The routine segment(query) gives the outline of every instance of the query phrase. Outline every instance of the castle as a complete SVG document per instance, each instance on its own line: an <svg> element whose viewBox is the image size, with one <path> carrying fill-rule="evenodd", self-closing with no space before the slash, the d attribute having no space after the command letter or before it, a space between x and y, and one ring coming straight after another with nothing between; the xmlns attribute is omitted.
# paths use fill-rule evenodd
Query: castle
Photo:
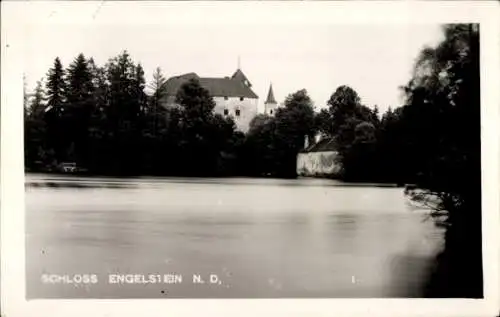
<svg viewBox="0 0 500 317"><path fill-rule="evenodd" d="M207 90L212 97L216 105L214 111L216 113L225 116L231 116L234 120L238 130L245 133L249 130L249 125L251 121L258 113L258 95L250 88L253 86L239 67L231 77L216 78L208 77L200 77L195 73L189 73L172 77L167 80L165 85L166 97L166 107L176 105L176 94L181 85L192 79L196 79L200 82L201 86ZM264 104L266 114L270 115L274 114L278 105L274 97L272 85L270 85L267 99Z"/></svg>

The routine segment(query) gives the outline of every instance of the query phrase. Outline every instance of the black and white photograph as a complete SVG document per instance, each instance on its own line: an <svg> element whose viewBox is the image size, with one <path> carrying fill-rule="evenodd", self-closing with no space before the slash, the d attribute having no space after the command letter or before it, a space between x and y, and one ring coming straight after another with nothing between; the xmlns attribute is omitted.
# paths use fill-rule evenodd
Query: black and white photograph
<svg viewBox="0 0 500 317"><path fill-rule="evenodd" d="M2 113L9 111L21 119L18 141L21 192L22 240L16 245L25 263L16 268L23 276L23 296L26 301L54 299L74 300L195 299L448 299L482 300L486 298L485 239L485 187L485 139L484 66L483 23L473 20L445 22L417 19L394 23L369 22L339 23L322 15L278 17L271 4L236 4L145 2L112 3L104 2L69 2L24 4L28 16L36 12L38 19L23 19L16 41L2 40L2 50L15 49L23 88L23 107L2 101ZM2 121L2 155L6 155L5 126ZM2 172L8 168L8 160L2 160Z"/></svg>

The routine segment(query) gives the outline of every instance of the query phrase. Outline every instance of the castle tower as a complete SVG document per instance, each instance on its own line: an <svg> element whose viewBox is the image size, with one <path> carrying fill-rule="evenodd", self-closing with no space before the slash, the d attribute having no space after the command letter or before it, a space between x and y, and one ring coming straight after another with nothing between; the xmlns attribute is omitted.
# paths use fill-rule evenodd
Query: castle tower
<svg viewBox="0 0 500 317"><path fill-rule="evenodd" d="M272 86L272 84L271 82L269 89L268 95L264 105L265 106L264 113L268 115L274 115L278 105L275 99Z"/></svg>

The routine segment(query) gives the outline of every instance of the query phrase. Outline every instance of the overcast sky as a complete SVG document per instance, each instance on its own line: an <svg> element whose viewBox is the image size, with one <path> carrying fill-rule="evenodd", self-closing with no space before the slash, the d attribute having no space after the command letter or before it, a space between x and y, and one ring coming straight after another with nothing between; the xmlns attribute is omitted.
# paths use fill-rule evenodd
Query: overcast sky
<svg viewBox="0 0 500 317"><path fill-rule="evenodd" d="M242 69L253 85L253 89L259 97L261 110L271 81L277 100L281 103L288 94L303 88L307 89L317 108L324 107L330 95L339 85L349 85L357 91L365 105L372 107L376 104L383 111L389 106L395 107L401 105L401 94L398 88L409 80L414 59L425 45L435 45L442 37L439 24L418 25L400 24L381 25L359 24L345 25L329 23L300 24L296 23L247 23L243 24L227 23L189 23L189 21L133 25L123 23L107 24L52 24L49 19L43 23L27 26L25 30L25 72L30 91L36 81L45 75L56 56L60 57L65 68L81 51L88 57L93 57L100 66L123 50L128 50L134 61L142 63L146 73L146 80L150 81L154 69L159 66L167 77L195 71L200 77L217 77L230 76L236 70L239 55ZM113 14L102 7L100 15ZM233 12L241 15L241 10Z"/></svg>

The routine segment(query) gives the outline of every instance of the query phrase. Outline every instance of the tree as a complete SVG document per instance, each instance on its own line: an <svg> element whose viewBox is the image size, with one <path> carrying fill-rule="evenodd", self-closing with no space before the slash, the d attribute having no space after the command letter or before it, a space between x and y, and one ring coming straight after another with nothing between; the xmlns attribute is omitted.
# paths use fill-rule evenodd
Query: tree
<svg viewBox="0 0 500 317"><path fill-rule="evenodd" d="M29 103L29 96L27 92L27 86L26 77L24 73L23 76L23 102L24 116L26 117L28 113Z"/></svg>
<svg viewBox="0 0 500 317"><path fill-rule="evenodd" d="M245 174L253 176L272 175L276 175L278 170L277 166L280 164L275 156L275 132L276 122L274 117L270 117L262 114L263 115L258 115L250 122L250 128L243 144L240 156L241 165L241 169Z"/></svg>
<svg viewBox="0 0 500 317"><path fill-rule="evenodd" d="M331 114L327 109L321 109L320 112L315 115L315 125L318 132L324 135L329 135L333 132L332 128L333 122Z"/></svg>
<svg viewBox="0 0 500 317"><path fill-rule="evenodd" d="M298 151L303 148L304 140L305 136L313 137L315 132L313 103L306 90L302 89L292 94L288 95L285 101L285 107L278 109L275 116L276 120L277 134L280 135L286 136L283 140L288 143L289 147L295 151Z"/></svg>
<svg viewBox="0 0 500 317"><path fill-rule="evenodd" d="M62 64L58 56L54 61L53 67L48 71L47 78L46 86L47 94L47 105L49 108L53 108L53 110L57 116L61 116L62 114L65 101L65 89L64 72Z"/></svg>
<svg viewBox="0 0 500 317"><path fill-rule="evenodd" d="M355 90L348 86L343 85L337 88L328 101L329 109L329 114L323 113L321 119L322 129L329 131L330 136L334 137L338 146L339 160L342 166L343 174L345 178L360 180L364 178L368 179L373 177L370 172L368 175L365 168L361 174L360 168L369 166L373 169L373 145L359 144L359 132L368 129L372 130L369 135L373 135L370 143L374 143L376 136L376 128L379 124L379 120L376 108L373 110L361 104L361 99Z"/></svg>
<svg viewBox="0 0 500 317"><path fill-rule="evenodd" d="M134 87L134 100L137 102L139 111L142 115L146 110L147 104L147 100L145 90L146 83L144 75L145 75L142 65L139 63L135 68L135 75L133 83Z"/></svg>
<svg viewBox="0 0 500 317"><path fill-rule="evenodd" d="M416 63L413 78L405 88L406 96L406 105L403 109L403 119L406 124L408 134L419 134L419 138L415 140L417 146L425 146L428 150L418 164L419 182L437 192L446 192L455 198L444 199L443 204L452 204L444 207L460 207L456 204L466 203L463 199L473 201L478 199L469 198L471 183L480 189L480 128L479 83L479 47L478 32L474 30L474 26L464 25L451 25L444 28L445 40L434 48L425 48L421 53ZM426 125L418 124L425 121ZM464 184L464 177L468 181Z"/></svg>
<svg viewBox="0 0 500 317"><path fill-rule="evenodd" d="M156 137L158 130L158 124L164 122L166 119L166 112L163 103L166 96L166 80L163 75L161 70L158 66L153 74L153 79L149 87L152 92L151 98L149 100L149 105L147 113L149 122L150 128L152 135Z"/></svg>
<svg viewBox="0 0 500 317"><path fill-rule="evenodd" d="M191 157L189 160L191 166L201 166L198 170L192 172L200 173L202 164L197 164L193 159L205 152L214 159L214 147L211 148L207 136L204 132L208 126L213 113L215 103L207 90L202 87L197 79L192 79L181 86L177 94L176 99L182 110L182 115L180 124L183 135L180 145L184 157ZM206 160L202 160L207 164L208 156Z"/></svg>
<svg viewBox="0 0 500 317"><path fill-rule="evenodd" d="M109 99L108 116L115 126L115 130L120 128L124 128L128 126L132 126L136 127L141 109L141 105L138 99L140 86L143 84L140 79L142 67L138 71L128 52L124 50L120 55L110 60L106 66L109 85Z"/></svg>
<svg viewBox="0 0 500 317"><path fill-rule="evenodd" d="M250 121L249 126L249 132L247 133L251 134L256 133L258 129L259 129L264 125L268 123L268 122L273 118L266 114L258 114Z"/></svg>
<svg viewBox="0 0 500 317"><path fill-rule="evenodd" d="M89 62L81 52L70 65L67 70L67 90L66 94L67 104L67 110L65 114L66 132L68 133L69 139L66 145L66 155L69 160L75 160L82 165L87 165L89 160L89 131L91 118L95 110L94 85L92 72L89 66Z"/></svg>
<svg viewBox="0 0 500 317"><path fill-rule="evenodd" d="M139 172L141 167L142 145L142 129L143 118L142 113L144 108L145 96L143 91L144 87L144 73L140 65L136 66L127 51L123 51L121 54L109 60L106 66L106 75L108 84L107 105L105 108L106 124L106 133L108 137L106 149L107 153L107 163L114 172L121 174L125 173L130 174L135 174Z"/></svg>
<svg viewBox="0 0 500 317"><path fill-rule="evenodd" d="M303 149L305 137L313 138L315 131L315 126L313 104L306 90L303 89L287 96L284 107L278 109L274 118L274 124L275 128L274 137L274 146L275 158L280 164L277 173L285 177L296 176L296 157L299 151Z"/></svg>
<svg viewBox="0 0 500 317"><path fill-rule="evenodd" d="M106 75L106 71L104 67L97 66L93 58L88 58L88 68L91 75L92 87L93 95L94 99L93 102L95 105L96 110L103 111L108 103L108 85Z"/></svg>
<svg viewBox="0 0 500 317"><path fill-rule="evenodd" d="M179 127L181 132L181 139L179 143L179 149L182 154L184 170L187 173L200 175L216 174L221 157L221 153L226 147L226 143L234 132L234 122L219 115L214 115L214 111L215 103L207 90L202 87L197 79L191 79L182 85L179 90L176 97L177 102L181 107L181 115L179 123Z"/></svg>
<svg viewBox="0 0 500 317"><path fill-rule="evenodd" d="M46 139L47 135L47 129L45 119L46 109L46 105L44 101L44 92L42 86L42 81L37 81L37 82L33 97L27 108L24 123L24 130L25 166L29 168L40 169L45 164L50 164L53 158L47 147Z"/></svg>
<svg viewBox="0 0 500 317"><path fill-rule="evenodd" d="M375 126L372 123L364 121L366 122L362 122L355 127L355 135L354 144L367 143L371 143L375 141L376 130Z"/></svg>
<svg viewBox="0 0 500 317"><path fill-rule="evenodd" d="M447 227L445 252L440 256L439 266L436 271L440 281L429 288L434 292L429 296L460 297L482 297L481 228L480 88L479 65L479 33L477 25L454 24L443 27L444 40L434 47L424 48L417 59L412 78L404 88L406 99L405 105L401 110L396 129L404 139L404 149L399 149L406 154L401 158L405 163L406 172L425 192L414 198L438 197L438 204L434 207L437 215L446 210L448 216L444 223Z"/></svg>
<svg viewBox="0 0 500 317"><path fill-rule="evenodd" d="M89 66L89 62L81 52L69 66L67 72L67 92L66 94L69 107L75 109L83 109L88 106L91 100L91 96L94 91L93 75Z"/></svg>
<svg viewBox="0 0 500 317"><path fill-rule="evenodd" d="M337 88L328 101L329 109L332 120L331 131L329 132L333 135L337 134L346 121L352 118L361 119L356 116L360 112L356 110L361 106L360 102L361 100L358 94L351 87L343 85Z"/></svg>
<svg viewBox="0 0 500 317"><path fill-rule="evenodd" d="M378 175L376 174L377 170L376 143L376 137L377 131L375 126L371 122L363 121L355 126L352 144L348 148L348 150L343 153L342 162L342 167L343 177L345 180L356 181L374 181Z"/></svg>
<svg viewBox="0 0 500 317"><path fill-rule="evenodd" d="M44 92L42 85L42 80L38 80L40 81L37 81L33 97L30 105L29 106L29 114L31 118L42 118L44 113L47 109L46 108Z"/></svg>
<svg viewBox="0 0 500 317"><path fill-rule="evenodd" d="M113 164L109 149L110 145L109 138L108 119L106 115L109 104L109 86L107 80L106 71L105 67L101 67L96 64L93 58L89 58L87 62L88 69L91 75L92 89L91 103L90 110L91 110L88 127L88 150L86 162L88 169L96 173L104 173L110 170L109 166Z"/></svg>
<svg viewBox="0 0 500 317"><path fill-rule="evenodd" d="M180 88L177 94L176 99L177 103L181 105L184 111L189 118L192 119L191 124L204 123L213 113L215 103L207 90L202 87L197 79L191 79Z"/></svg>
<svg viewBox="0 0 500 317"><path fill-rule="evenodd" d="M165 97L166 95L166 80L164 76L160 67L156 67L151 84L149 86L152 92L151 105L151 107L153 111L157 111L158 108L162 101Z"/></svg>
<svg viewBox="0 0 500 317"><path fill-rule="evenodd" d="M373 114L377 120L378 118L379 120L379 108L376 104L373 109Z"/></svg>

